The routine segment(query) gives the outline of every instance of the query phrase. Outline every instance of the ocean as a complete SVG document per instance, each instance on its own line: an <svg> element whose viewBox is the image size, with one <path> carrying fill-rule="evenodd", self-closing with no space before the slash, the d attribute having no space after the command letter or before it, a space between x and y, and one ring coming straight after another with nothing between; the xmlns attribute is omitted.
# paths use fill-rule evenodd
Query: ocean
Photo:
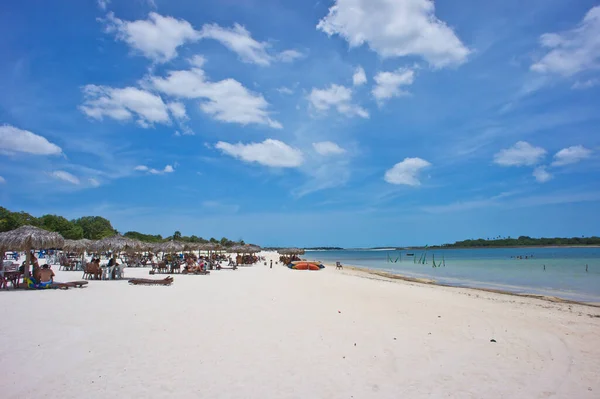
<svg viewBox="0 0 600 399"><path fill-rule="evenodd" d="M418 262L425 250L359 250L307 251L303 258L334 264L337 260L343 264L379 270L406 276L432 279L439 283L455 286L496 289L517 293L548 295L578 301L600 303L600 248L504 248L482 249L430 249L426 251L426 264L414 263L414 257ZM433 267L433 256L436 264L442 263L442 267Z"/></svg>

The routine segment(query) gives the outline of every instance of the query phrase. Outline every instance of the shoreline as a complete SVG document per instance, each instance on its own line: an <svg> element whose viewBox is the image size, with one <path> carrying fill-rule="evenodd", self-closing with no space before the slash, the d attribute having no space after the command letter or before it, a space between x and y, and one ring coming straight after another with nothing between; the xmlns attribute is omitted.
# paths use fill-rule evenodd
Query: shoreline
<svg viewBox="0 0 600 399"><path fill-rule="evenodd" d="M398 280L420 284L433 286L446 287L454 289L464 289L485 292L517 297L538 299L549 302L556 303L572 304L586 306L596 308L600 308L600 302L587 302L571 300L555 296L529 293L519 293L506 290L474 287L470 286L459 286L448 284L438 282L432 279L412 277L400 274L396 274L376 269L371 269L357 266L347 265L343 265L344 269L348 269L354 271L366 274L379 276L391 280ZM335 264L321 262L327 267L335 268Z"/></svg>
<svg viewBox="0 0 600 399"><path fill-rule="evenodd" d="M425 247L406 247L384 248L351 248L335 249L331 250L327 249L313 250L309 249L305 249L306 252L344 251L384 251L421 250L449 250L472 249L514 249L521 248L525 249L546 248L600 248L600 245L537 245L535 246L496 246L474 247L441 247L437 246Z"/></svg>

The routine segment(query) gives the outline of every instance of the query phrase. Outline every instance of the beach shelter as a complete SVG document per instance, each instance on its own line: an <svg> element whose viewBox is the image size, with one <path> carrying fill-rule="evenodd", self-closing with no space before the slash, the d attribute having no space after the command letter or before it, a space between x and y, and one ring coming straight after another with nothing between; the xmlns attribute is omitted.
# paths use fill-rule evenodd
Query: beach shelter
<svg viewBox="0 0 600 399"><path fill-rule="evenodd" d="M283 255L282 259L281 260L283 263L287 265L291 263L294 259L298 257L298 255L302 255L305 253L304 249L296 248L285 248L283 249L277 250L279 254Z"/></svg>
<svg viewBox="0 0 600 399"><path fill-rule="evenodd" d="M81 262L82 268L85 264L85 253L90 251L95 245L95 241L87 239L83 239L75 240L65 239L64 244L62 248L65 251L73 252L81 255Z"/></svg>
<svg viewBox="0 0 600 399"><path fill-rule="evenodd" d="M26 251L26 260L24 270L24 278L30 277L29 268L31 262L31 250L36 249L61 248L64 244L64 238L58 233L49 231L29 225L25 225L13 230L6 232L0 234L0 247L4 250Z"/></svg>
<svg viewBox="0 0 600 399"><path fill-rule="evenodd" d="M113 254L113 258L116 260L118 253L128 250L137 250L144 245L139 241L128 238L121 235L116 235L114 236L105 238L101 240L95 242L94 249L98 251L111 251Z"/></svg>

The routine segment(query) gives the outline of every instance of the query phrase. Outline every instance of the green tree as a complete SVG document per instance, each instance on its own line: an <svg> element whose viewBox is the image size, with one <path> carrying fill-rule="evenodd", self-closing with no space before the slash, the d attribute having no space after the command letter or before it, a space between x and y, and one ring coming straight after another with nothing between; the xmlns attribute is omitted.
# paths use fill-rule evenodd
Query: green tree
<svg viewBox="0 0 600 399"><path fill-rule="evenodd" d="M70 239L79 239L83 238L83 231L82 227L67 219L61 216L47 214L39 218L40 223L40 227L41 227L47 230L57 232L65 238Z"/></svg>
<svg viewBox="0 0 600 399"><path fill-rule="evenodd" d="M181 240L182 236L181 232L179 231L175 231L173 235L173 239L176 240Z"/></svg>
<svg viewBox="0 0 600 399"><path fill-rule="evenodd" d="M96 240L112 236L118 233L112 226L110 222L106 219L102 217L96 216L86 216L78 219L74 221L76 225L79 225L82 229L84 238Z"/></svg>

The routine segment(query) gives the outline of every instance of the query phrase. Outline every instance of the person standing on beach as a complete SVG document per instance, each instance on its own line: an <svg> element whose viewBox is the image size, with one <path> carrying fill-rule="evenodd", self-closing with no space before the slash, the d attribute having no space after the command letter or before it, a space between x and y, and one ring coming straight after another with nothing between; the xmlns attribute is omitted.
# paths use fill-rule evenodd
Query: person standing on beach
<svg viewBox="0 0 600 399"><path fill-rule="evenodd" d="M270 268L272 269L273 264L273 260L271 258L270 263Z"/></svg>
<svg viewBox="0 0 600 399"><path fill-rule="evenodd" d="M586 264L586 272L588 272L588 264Z"/></svg>

